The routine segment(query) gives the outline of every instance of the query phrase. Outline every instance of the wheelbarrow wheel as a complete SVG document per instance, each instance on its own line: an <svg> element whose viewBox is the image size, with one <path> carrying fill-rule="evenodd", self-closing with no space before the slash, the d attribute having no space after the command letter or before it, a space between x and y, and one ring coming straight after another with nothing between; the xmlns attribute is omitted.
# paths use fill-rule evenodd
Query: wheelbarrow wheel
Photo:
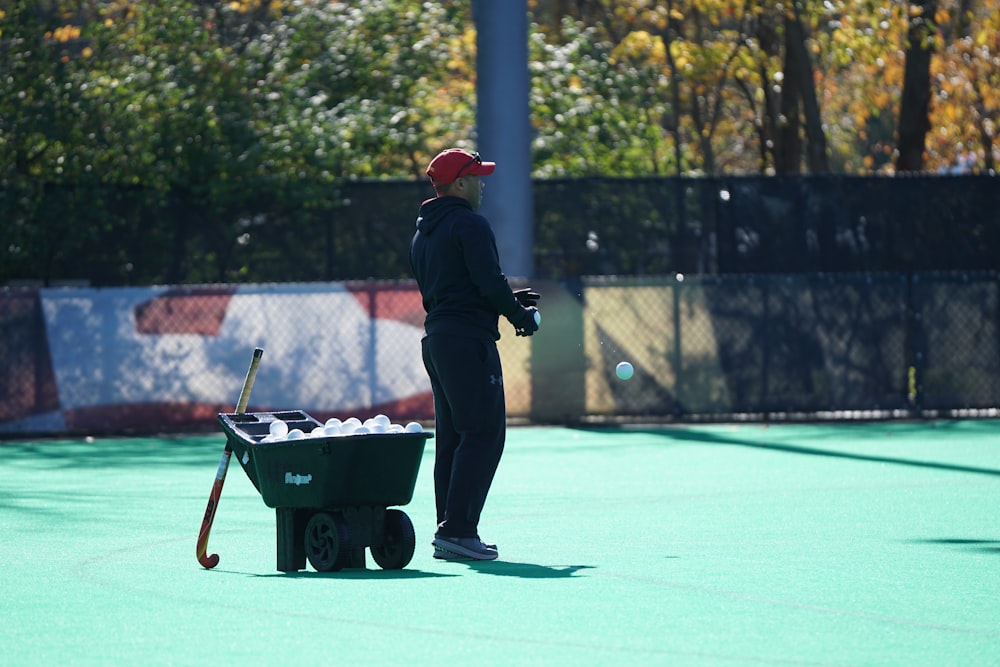
<svg viewBox="0 0 1000 667"><path fill-rule="evenodd" d="M343 523L329 513L323 512L317 512L309 520L306 526L304 543L306 556L314 569L321 572L341 570L343 561L338 561L338 557L341 552L346 552L350 547L346 527Z"/></svg>
<svg viewBox="0 0 1000 667"><path fill-rule="evenodd" d="M378 546L373 545L370 550L374 560L383 569L401 569L407 565L413 557L416 543L414 528L410 519L403 511L395 509L387 509L385 516L383 542Z"/></svg>

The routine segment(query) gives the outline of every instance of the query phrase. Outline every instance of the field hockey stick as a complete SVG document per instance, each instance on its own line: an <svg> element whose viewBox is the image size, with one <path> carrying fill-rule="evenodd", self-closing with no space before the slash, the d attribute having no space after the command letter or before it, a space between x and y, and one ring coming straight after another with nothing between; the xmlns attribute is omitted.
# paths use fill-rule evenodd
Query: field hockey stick
<svg viewBox="0 0 1000 667"><path fill-rule="evenodd" d="M210 532L228 469L232 451L228 439L220 462L205 513L198 538L196 551L198 561L203 567L210 569L216 566L220 560L218 554L207 555L207 545ZM252 360L246 376L236 409L237 414L243 413L246 408L255 377L263 352L262 348L255 348Z"/></svg>

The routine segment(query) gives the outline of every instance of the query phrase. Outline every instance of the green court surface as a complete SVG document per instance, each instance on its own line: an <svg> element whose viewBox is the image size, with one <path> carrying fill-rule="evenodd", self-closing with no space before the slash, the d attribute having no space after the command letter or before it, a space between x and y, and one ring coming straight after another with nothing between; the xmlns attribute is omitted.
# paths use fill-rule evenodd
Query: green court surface
<svg viewBox="0 0 1000 667"><path fill-rule="evenodd" d="M431 481L434 440L428 441L413 501L403 508L417 527L417 553L405 570L380 570L369 557L367 570L277 572L275 517L234 460L229 472L208 548L222 559L213 571L201 568L194 557L197 536L224 442L223 436L0 443L0 513L2 576L0 655L5 665L637 665L1000 665L1000 422L996 421L595 429L514 427L481 526L483 539L499 543L500 560L483 564L432 560L433 504Z"/></svg>

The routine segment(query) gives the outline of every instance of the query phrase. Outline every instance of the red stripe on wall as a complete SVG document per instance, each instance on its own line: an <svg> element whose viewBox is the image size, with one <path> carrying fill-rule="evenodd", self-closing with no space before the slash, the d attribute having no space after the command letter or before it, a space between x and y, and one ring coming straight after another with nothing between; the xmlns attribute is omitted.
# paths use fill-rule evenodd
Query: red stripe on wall
<svg viewBox="0 0 1000 667"><path fill-rule="evenodd" d="M194 334L212 336L218 335L232 296L237 289L232 287L208 287L206 288L177 288L136 306L134 310L137 332L149 335L178 334Z"/></svg>

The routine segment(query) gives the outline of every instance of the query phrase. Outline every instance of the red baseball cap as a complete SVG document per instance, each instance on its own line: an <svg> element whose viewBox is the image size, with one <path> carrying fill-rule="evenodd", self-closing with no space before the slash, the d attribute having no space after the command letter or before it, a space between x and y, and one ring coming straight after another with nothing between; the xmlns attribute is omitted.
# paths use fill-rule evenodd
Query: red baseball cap
<svg viewBox="0 0 1000 667"><path fill-rule="evenodd" d="M457 148L451 148L441 152L431 161L426 171L436 188L449 184L466 175L485 176L492 174L496 166L495 162L483 162L478 153L473 153Z"/></svg>

